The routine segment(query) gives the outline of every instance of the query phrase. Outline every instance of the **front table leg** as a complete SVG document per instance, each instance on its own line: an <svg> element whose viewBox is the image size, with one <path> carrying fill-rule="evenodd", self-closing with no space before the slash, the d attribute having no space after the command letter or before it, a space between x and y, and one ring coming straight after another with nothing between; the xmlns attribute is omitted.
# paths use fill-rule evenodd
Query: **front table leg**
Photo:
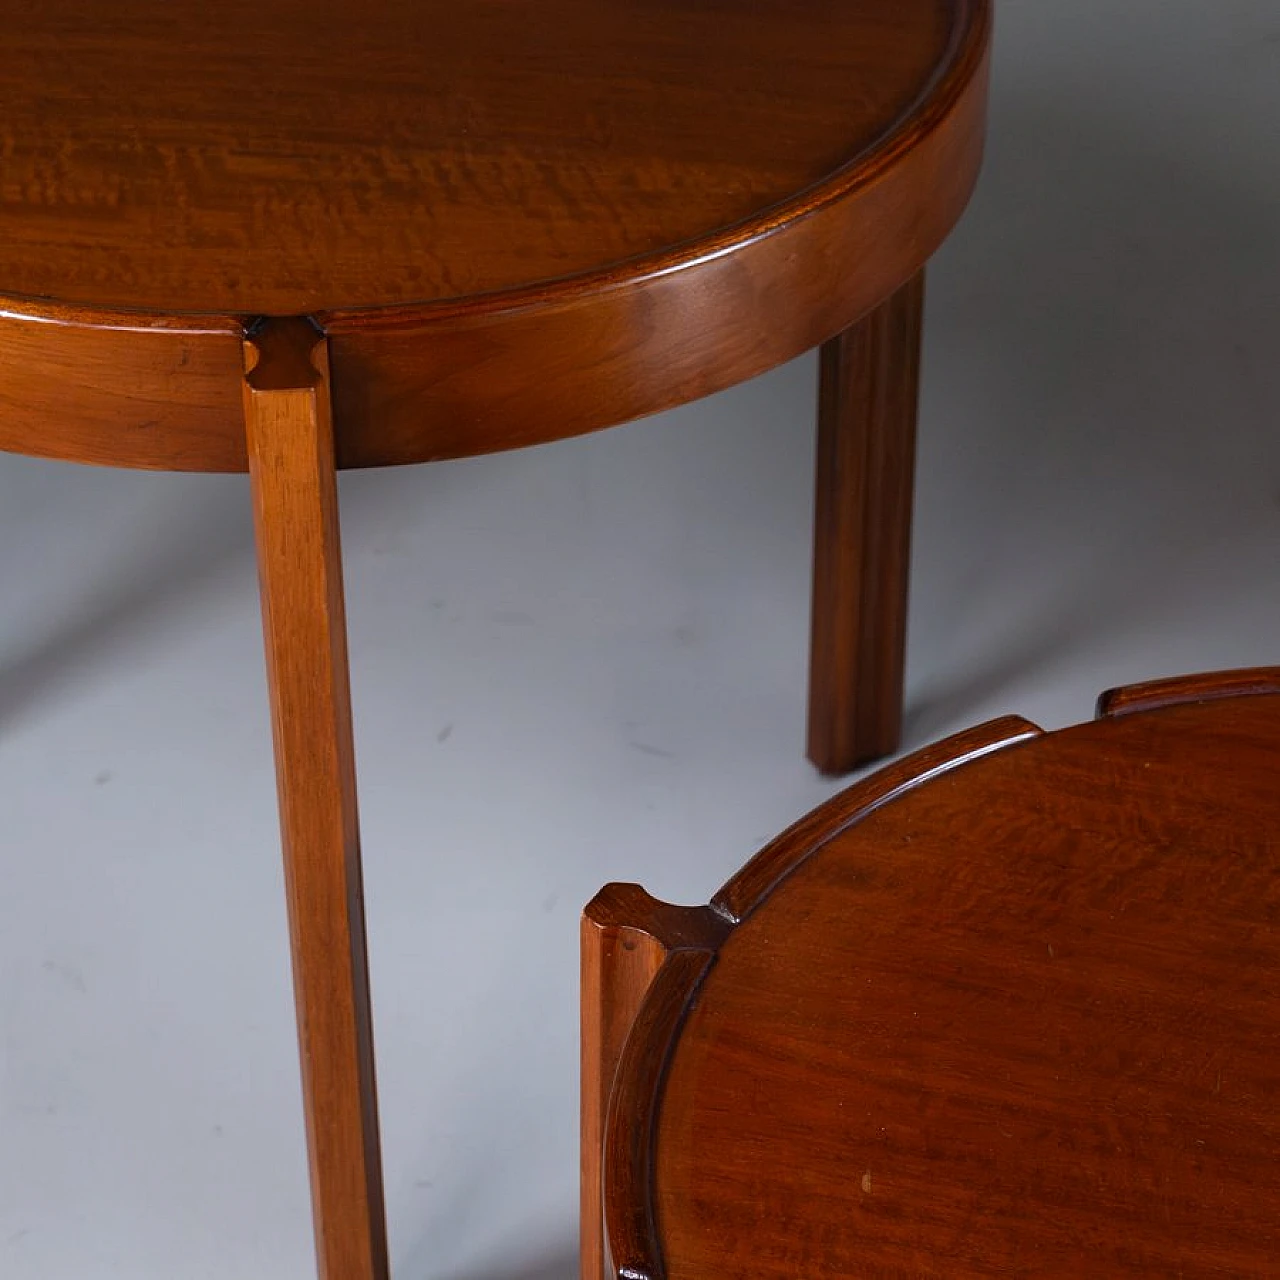
<svg viewBox="0 0 1280 1280"><path fill-rule="evenodd" d="M861 321L823 345L820 352L820 376L808 748L810 758L824 774L842 774L898 748L901 729L917 401L924 276L921 272Z"/></svg>
<svg viewBox="0 0 1280 1280"><path fill-rule="evenodd" d="M269 320L245 344L244 402L273 728L319 1275L322 1280L386 1280L388 1270L356 798L353 742L326 341L306 319Z"/></svg>

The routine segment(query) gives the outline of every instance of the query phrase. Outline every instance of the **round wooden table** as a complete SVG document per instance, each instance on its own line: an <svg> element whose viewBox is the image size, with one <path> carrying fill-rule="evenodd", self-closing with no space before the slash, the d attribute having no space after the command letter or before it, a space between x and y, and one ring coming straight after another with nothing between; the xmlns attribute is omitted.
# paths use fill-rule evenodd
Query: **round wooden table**
<svg viewBox="0 0 1280 1280"><path fill-rule="evenodd" d="M923 267L966 205L981 160L990 0L545 0L381 0L378 4L124 0L98 11L68 0L46 0L5 13L0 100L0 449L125 467L249 473L254 495L321 1272L332 1280L386 1275L334 468L413 463L526 445L616 424L720 389L821 344L810 754L829 773L891 750L898 741Z"/></svg>
<svg viewBox="0 0 1280 1280"><path fill-rule="evenodd" d="M875 1275L1274 1276L1280 1231L1280 668L1132 687L1103 696L1096 722L1051 734L1010 716L916 754L834 799L766 848L704 908L668 908L631 884L606 888L584 916L584 1277L774 1280Z"/></svg>

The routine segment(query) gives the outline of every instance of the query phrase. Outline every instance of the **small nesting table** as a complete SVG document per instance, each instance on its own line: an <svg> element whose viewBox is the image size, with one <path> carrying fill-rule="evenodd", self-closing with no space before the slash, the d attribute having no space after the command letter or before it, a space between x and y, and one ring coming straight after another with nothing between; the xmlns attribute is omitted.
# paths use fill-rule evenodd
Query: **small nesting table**
<svg viewBox="0 0 1280 1280"><path fill-rule="evenodd" d="M334 469L424 462L549 441L622 422L706 395L821 345L810 755L832 773L893 749L899 730L923 267L965 207L981 160L990 0L512 0L124 1L107 6L45 0L5 13L0 96L0 449L46 457L161 470L248 472L253 487L320 1269L327 1280L377 1280L387 1274Z"/></svg>
<svg viewBox="0 0 1280 1280"><path fill-rule="evenodd" d="M1049 735L1015 716L996 721L907 758L821 807L760 853L704 908L666 907L633 885L610 885L587 909L583 924L583 1276L655 1280L881 1276L1274 1276L1280 1229L1280 668L1137 686L1103 696L1098 721Z"/></svg>

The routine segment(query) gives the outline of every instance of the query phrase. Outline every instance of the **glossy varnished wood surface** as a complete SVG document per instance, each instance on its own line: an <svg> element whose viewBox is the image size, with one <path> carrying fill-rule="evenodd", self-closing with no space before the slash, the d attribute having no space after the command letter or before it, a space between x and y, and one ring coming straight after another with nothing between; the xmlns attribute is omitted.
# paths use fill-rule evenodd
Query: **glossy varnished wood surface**
<svg viewBox="0 0 1280 1280"><path fill-rule="evenodd" d="M63 460L161 470L235 472L247 470L241 399L244 324L232 317L201 319L177 318L154 322L135 315L85 315L59 306L24 303L17 311L0 304L0 449Z"/></svg>
<svg viewBox="0 0 1280 1280"><path fill-rule="evenodd" d="M1280 667L1243 669L1202 675L1163 678L1107 691L1099 698L1097 711L1100 716L1116 717L1187 702L1211 701L1218 698L1280 692Z"/></svg>
<svg viewBox="0 0 1280 1280"><path fill-rule="evenodd" d="M0 366L25 370L18 385L0 390L0 446L34 454L165 468L228 470L246 466L235 396L216 375L234 367L232 336L264 314L310 314L330 338L336 458L341 467L425 461L530 444L626 421L721 389L831 338L909 281L950 230L968 198L981 160L989 0L779 0L729 7L682 0L556 0L555 5L392 3L361 8L288 2L218 10L134 0L96 18L66 0L4 13L7 55L0 66Z"/></svg>
<svg viewBox="0 0 1280 1280"><path fill-rule="evenodd" d="M729 919L739 924L766 901L771 892L832 836L919 785L978 758L1041 734L1039 727L1019 716L1003 716L918 750L872 774L804 817L766 846L720 888L712 904Z"/></svg>
<svg viewBox="0 0 1280 1280"><path fill-rule="evenodd" d="M832 176L877 141L920 100L947 54L966 0L759 0L725 7L684 0L563 0L533 6L504 0L390 0L359 7L313 0L227 1L216 9L166 0L123 0L98 13L70 0L0 10L6 51L0 68L5 234L0 240L0 293L144 311L295 315L466 298L581 275L697 240L755 217Z"/></svg>
<svg viewBox="0 0 1280 1280"><path fill-rule="evenodd" d="M1165 684L1161 704L1045 736L991 733L989 746L959 744L968 762L945 770L934 758L918 786L899 779L868 805L838 799L767 850L768 874L742 873L716 901L743 899L748 907L696 992L647 1045L629 1042L615 1098L659 1096L651 1173L655 1236L636 1272L685 1280L725 1274L793 1280L796 1275L1269 1275L1280 1247L1280 1190L1274 1168L1280 1141L1280 1001L1273 978L1280 961L1280 692L1262 693L1274 672Z"/></svg>

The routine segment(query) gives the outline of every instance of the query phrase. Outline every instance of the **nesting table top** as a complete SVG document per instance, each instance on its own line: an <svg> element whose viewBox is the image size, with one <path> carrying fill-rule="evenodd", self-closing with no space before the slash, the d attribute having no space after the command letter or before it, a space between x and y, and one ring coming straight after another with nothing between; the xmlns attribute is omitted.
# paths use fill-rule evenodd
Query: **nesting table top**
<svg viewBox="0 0 1280 1280"><path fill-rule="evenodd" d="M1163 706L1006 743L859 813L829 807L727 887L722 910L747 908L691 999L671 1052L655 1123L653 1214L669 1280L733 1274L762 1280L878 1274L1269 1275L1280 1252L1280 1204L1275 1165L1280 1130L1280 691ZM770 888L768 873L792 868Z"/></svg>

